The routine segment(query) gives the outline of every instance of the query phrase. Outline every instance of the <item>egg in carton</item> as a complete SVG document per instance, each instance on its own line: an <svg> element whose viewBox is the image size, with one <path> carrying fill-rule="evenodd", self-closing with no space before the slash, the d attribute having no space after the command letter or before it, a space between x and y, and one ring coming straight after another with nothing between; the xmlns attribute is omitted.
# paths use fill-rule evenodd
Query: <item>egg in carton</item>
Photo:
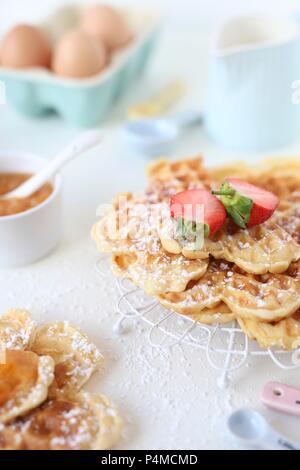
<svg viewBox="0 0 300 470"><path fill-rule="evenodd" d="M119 97L126 93L134 82L145 69L158 38L161 25L161 17L158 12L127 9L120 11L128 27L131 37L123 46L108 53L108 58L103 57L95 68L94 62L91 68L85 71L87 60L84 45L81 54L76 55L82 57L84 73L75 73L76 77L64 72L65 62L70 56L67 42L78 41L80 23L87 14L87 8L81 5L70 5L57 10L54 14L38 25L42 33L49 39L52 51L52 69L43 67L16 68L0 65L0 80L4 83L6 99L20 112L29 117L39 117L54 111L60 115L73 126L82 128L95 126L105 119ZM59 48L60 52L59 60L55 61ZM65 38L73 34L73 38ZM82 76L90 72L90 76ZM59 44L64 40L64 45Z"/></svg>

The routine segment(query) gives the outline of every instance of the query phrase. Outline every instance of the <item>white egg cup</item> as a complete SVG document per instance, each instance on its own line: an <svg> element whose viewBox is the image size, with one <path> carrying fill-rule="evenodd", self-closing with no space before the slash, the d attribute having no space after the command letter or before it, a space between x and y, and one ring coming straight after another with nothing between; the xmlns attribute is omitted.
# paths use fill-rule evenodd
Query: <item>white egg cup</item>
<svg viewBox="0 0 300 470"><path fill-rule="evenodd" d="M42 203L35 207L27 211L13 215L4 216L0 217L0 268L11 268L30 264L44 257L54 249L59 242L61 234L61 176L57 175L51 182L53 186L53 191L49 197ZM0 173L35 173L41 169L47 162L45 159L25 153L2 153L0 155Z"/></svg>

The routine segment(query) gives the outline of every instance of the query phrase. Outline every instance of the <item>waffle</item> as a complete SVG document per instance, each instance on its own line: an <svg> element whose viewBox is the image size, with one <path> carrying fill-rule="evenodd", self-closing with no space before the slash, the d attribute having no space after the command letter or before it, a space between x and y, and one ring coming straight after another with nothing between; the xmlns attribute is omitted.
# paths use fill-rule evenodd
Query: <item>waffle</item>
<svg viewBox="0 0 300 470"><path fill-rule="evenodd" d="M236 319L236 316L230 310L227 305L221 302L213 308L205 308L198 313L193 313L188 316L196 322L207 325L220 324L225 324L230 323Z"/></svg>
<svg viewBox="0 0 300 470"><path fill-rule="evenodd" d="M252 276L237 269L235 265L222 261L211 261L207 271L198 281L189 286L184 292L175 294L171 292L159 295L159 300L165 307L182 314L200 313L205 308L215 308L220 302L224 302L232 313L241 318L256 319L260 321L277 321L292 315L300 306L300 297L298 293L300 289L299 262L292 265L286 273L277 275L267 274L263 276Z"/></svg>
<svg viewBox="0 0 300 470"><path fill-rule="evenodd" d="M112 206L99 223L93 227L92 235L100 251L112 253L113 270L116 275L128 277L150 295L157 295L166 291L180 292L184 290L190 280L198 279L206 272L208 260L187 260L183 255L175 255L166 253L161 244L157 228L160 220L153 220L153 215L147 197L135 197L130 194L123 194L121 198L117 198ZM119 227L119 220L126 220L127 224L123 227ZM123 203L126 199L127 209L123 210ZM144 206L146 200L149 206Z"/></svg>
<svg viewBox="0 0 300 470"><path fill-rule="evenodd" d="M252 165L241 162L210 169L204 169L202 159L198 157L173 163L166 160L157 161L149 166L147 172L148 186L143 194L137 196L129 193L126 197L128 202L127 223L121 227L116 222L124 214L117 201L93 228L93 236L100 251L112 254L112 266L115 274L129 279L150 295L157 297L163 306L175 312L189 316L197 321L208 324L217 322L224 323L237 319L244 323L265 326L281 325L293 319L300 306L300 278L299 274L300 238L300 159L271 160ZM188 244L179 244L173 233L168 208L170 197L180 191L197 187L211 188L219 185L226 177L238 177L274 192L280 199L279 208L269 220L262 225L246 230L237 229L229 222L215 238L205 240L203 248L196 251ZM167 224L163 223L163 215L155 225L147 212L155 204L168 219ZM130 236L132 229L140 225L144 229L136 236Z"/></svg>
<svg viewBox="0 0 300 470"><path fill-rule="evenodd" d="M0 366L0 450L103 450L112 447L120 436L122 425L122 421L116 408L104 396L89 394L81 389L102 362L102 356L98 350L80 330L66 322L55 322L39 327L32 320L30 313L22 310L10 310L0 318L0 336L4 341L4 359ZM7 349L11 346L17 346L17 350Z"/></svg>
<svg viewBox="0 0 300 470"><path fill-rule="evenodd" d="M19 350L23 350L28 349L30 345L34 338L36 325L27 311L15 309L11 309L6 312L0 319L0 341L1 345L7 349Z"/></svg>
<svg viewBox="0 0 300 470"><path fill-rule="evenodd" d="M28 414L24 418L20 418L0 431L0 449L5 450L105 450L111 447L119 437L122 427L122 422L116 409L106 398L99 395L93 395L85 392L68 399L56 399L48 401Z"/></svg>
<svg viewBox="0 0 300 470"><path fill-rule="evenodd" d="M208 187L210 183L209 175L203 164L203 160L201 156L197 157L173 162L163 159L154 162L147 167L146 174L149 182L149 186L146 191L147 194L152 194L154 199L162 200L169 199L171 195L189 188L196 187Z"/></svg>
<svg viewBox="0 0 300 470"><path fill-rule="evenodd" d="M297 241L282 228L271 218L265 223L247 230L237 230L228 236L228 225L216 236L215 240L211 239L206 239L201 250L195 250L191 243L182 246L174 237L174 233L169 233L169 237L161 238L162 245L167 252L172 253L180 253L185 257L189 259L206 259L211 255L216 259L223 259L234 263L242 269L251 274L281 273L287 270L290 264L300 258L300 246Z"/></svg>
<svg viewBox="0 0 300 470"><path fill-rule="evenodd" d="M153 165L155 171L150 171L150 183L155 176L155 181L159 180L159 170L163 172L163 181L168 177L170 182L176 181L178 174L184 182L180 190L192 187L198 174L201 179L200 183L206 187L219 186L227 177L236 177L248 180L273 192L281 198L280 214L275 213L273 217L262 225L246 230L236 230L231 234L231 226L227 226L213 239L206 239L201 250L196 250L191 243L181 244L176 240L174 224L168 222L160 234L160 238L163 248L169 253L181 254L189 259L205 259L211 255L217 259L224 259L235 264L250 274L281 273L288 269L289 265L300 258L300 230L296 231L300 225L300 195L297 191L300 183L300 159L286 159L282 165L278 159L271 159L254 166L248 166L242 162L217 168L204 172L189 170L190 160L184 161L178 164L178 168L174 169L170 163L163 161ZM293 213L296 230L292 230L291 213ZM201 169L201 161L197 160L199 166ZM289 223L291 230L286 230ZM183 177L185 171L189 176Z"/></svg>
<svg viewBox="0 0 300 470"><path fill-rule="evenodd" d="M295 314L288 318L275 323L258 322L254 320L244 319L239 318L239 323L242 329L249 338L257 341L261 347L267 349L276 347L281 349L290 350L296 349L300 347L300 314L299 309Z"/></svg>
<svg viewBox="0 0 300 470"><path fill-rule="evenodd" d="M275 213L273 217L277 224L283 229L300 245L300 191L295 191L282 201L282 206L281 210Z"/></svg>
<svg viewBox="0 0 300 470"><path fill-rule="evenodd" d="M137 286L141 288L149 295L155 296L165 292L183 292L190 281L200 279L207 269L208 261L196 260L191 262L182 256L171 255L161 251L155 255L146 253L136 257L133 255L113 255L112 262L113 271L117 276L126 277L133 281Z"/></svg>
<svg viewBox="0 0 300 470"><path fill-rule="evenodd" d="M45 356L38 357L35 353L27 351L12 351L8 350L6 353L6 359L5 364L0 364L0 423L6 423L17 417L21 416L39 405L47 398L49 385L52 383L54 376L54 363L51 357Z"/></svg>
<svg viewBox="0 0 300 470"><path fill-rule="evenodd" d="M77 328L71 325L67 322L54 322L38 328L35 339L30 349L39 355L47 355L52 357L55 363L55 379L51 386L49 393L50 397L65 395L69 395L80 390L84 384L88 381L91 376L99 367L102 362L102 356L96 346L89 341L86 335Z"/></svg>

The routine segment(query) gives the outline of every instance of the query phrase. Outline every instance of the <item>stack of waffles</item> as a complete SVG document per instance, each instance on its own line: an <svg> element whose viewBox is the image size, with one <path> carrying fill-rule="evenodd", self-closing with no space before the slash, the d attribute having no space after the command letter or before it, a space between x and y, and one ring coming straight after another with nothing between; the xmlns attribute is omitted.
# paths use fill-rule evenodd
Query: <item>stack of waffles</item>
<svg viewBox="0 0 300 470"><path fill-rule="evenodd" d="M99 450L111 448L120 436L122 426L118 411L104 396L83 391L83 387L92 375L102 364L103 358L96 346L92 343L82 331L66 322L55 322L40 326L35 323L27 311L19 310L9 310L0 319L0 343L1 347L0 366L0 450Z"/></svg>
<svg viewBox="0 0 300 470"><path fill-rule="evenodd" d="M190 316L196 321L206 324L224 323L237 321L245 333L252 339L257 340L262 348L276 347L291 350L300 347L300 160L287 158L270 160L251 166L241 162L211 169L205 168L201 157L173 162L165 160L156 161L147 170L148 186L143 194L135 195L127 193L118 196L93 228L92 234L100 252L111 253L112 270L116 275L129 279L149 295L155 297L166 308L177 313ZM206 238L201 249L178 242L170 224L169 201L174 194L187 189L219 187L224 180L232 177L242 179L272 192L280 198L279 206L271 218L262 224L248 229L239 229L228 221L218 234L211 238Z"/></svg>

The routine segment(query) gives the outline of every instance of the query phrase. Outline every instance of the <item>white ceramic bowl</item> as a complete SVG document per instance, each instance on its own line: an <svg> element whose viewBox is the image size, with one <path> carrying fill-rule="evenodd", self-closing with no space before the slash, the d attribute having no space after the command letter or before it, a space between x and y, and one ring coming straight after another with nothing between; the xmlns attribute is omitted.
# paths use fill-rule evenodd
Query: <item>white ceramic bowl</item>
<svg viewBox="0 0 300 470"><path fill-rule="evenodd" d="M41 204L25 212L7 216L0 217L0 268L10 268L30 264L44 257L56 247L60 239L61 231L61 178L59 174L52 182L54 189L51 195ZM35 173L41 169L48 161L26 153L2 153L0 155L0 173Z"/></svg>

